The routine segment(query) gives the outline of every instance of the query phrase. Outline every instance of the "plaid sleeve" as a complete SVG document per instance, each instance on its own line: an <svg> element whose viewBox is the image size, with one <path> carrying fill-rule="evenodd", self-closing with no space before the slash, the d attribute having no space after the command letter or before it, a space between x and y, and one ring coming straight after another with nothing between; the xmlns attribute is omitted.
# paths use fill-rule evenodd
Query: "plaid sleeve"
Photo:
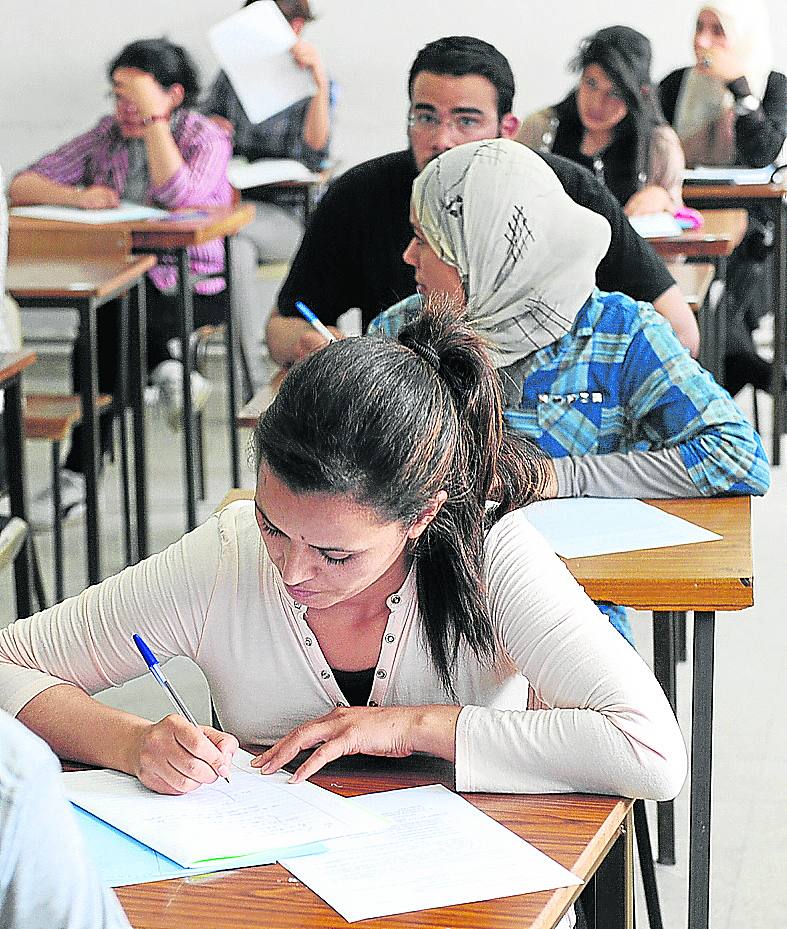
<svg viewBox="0 0 787 929"><path fill-rule="evenodd" d="M29 166L26 170L40 175L56 183L71 185L75 185L92 183L92 179L87 177L87 166L90 158L107 136L112 121L111 117L104 117L97 125L87 132L74 138Z"/></svg>
<svg viewBox="0 0 787 929"><path fill-rule="evenodd" d="M628 349L623 370L621 395L628 398L627 406L631 422L637 423L635 441L647 443L650 448L677 447L690 477L702 496L711 496L726 493L761 495L768 489L770 481L768 461L758 435L727 392L682 347L669 324L651 308L640 305L642 323Z"/></svg>

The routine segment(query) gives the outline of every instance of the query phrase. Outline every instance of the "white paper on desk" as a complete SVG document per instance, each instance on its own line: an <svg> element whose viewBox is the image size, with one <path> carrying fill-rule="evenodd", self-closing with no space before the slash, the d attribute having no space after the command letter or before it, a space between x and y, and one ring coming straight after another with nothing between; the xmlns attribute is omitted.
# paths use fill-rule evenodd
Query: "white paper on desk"
<svg viewBox="0 0 787 929"><path fill-rule="evenodd" d="M683 229L671 213L665 211L662 212L629 217L629 221L637 233L644 238L669 237L682 234Z"/></svg>
<svg viewBox="0 0 787 929"><path fill-rule="evenodd" d="M776 168L775 163L762 168L751 168L728 166L698 166L692 169L685 169L683 177L685 183L696 183L763 184L768 184Z"/></svg>
<svg viewBox="0 0 787 929"><path fill-rule="evenodd" d="M557 554L567 558L583 557L719 540L721 536L639 500L629 499L591 498L587 497L554 499L530 504L524 510L526 518L549 542Z"/></svg>
<svg viewBox="0 0 787 929"><path fill-rule="evenodd" d="M285 772L264 776L246 766L252 756L242 751L234 761L245 769L233 767L230 786L222 779L179 797L156 794L145 787L135 778L109 769L63 773L68 800L187 868L218 859L258 854L268 849L282 849L387 827L384 822L341 797L310 783L286 784L289 775Z"/></svg>
<svg viewBox="0 0 787 929"><path fill-rule="evenodd" d="M297 37L273 0L261 0L231 15L209 29L208 36L214 52L238 97L251 123L258 123L298 101L316 94L316 86L309 71L296 64L290 53Z"/></svg>
<svg viewBox="0 0 787 929"><path fill-rule="evenodd" d="M104 224L166 218L171 214L165 210L122 200L116 208L86 210L73 207L43 205L16 207L9 211L11 215L50 220L94 224Z"/></svg>
<svg viewBox="0 0 787 929"><path fill-rule="evenodd" d="M285 181L314 182L319 181L319 175L312 172L299 161L292 159L261 159L250 162L242 157L236 157L231 159L227 167L227 178L232 186L240 190L251 187L268 185Z"/></svg>
<svg viewBox="0 0 787 929"><path fill-rule="evenodd" d="M391 820L392 825L385 832L328 842L326 852L307 859L281 859L281 864L350 922L358 920L503 897L580 884L579 878L441 784L383 792L352 798L351 803Z"/></svg>

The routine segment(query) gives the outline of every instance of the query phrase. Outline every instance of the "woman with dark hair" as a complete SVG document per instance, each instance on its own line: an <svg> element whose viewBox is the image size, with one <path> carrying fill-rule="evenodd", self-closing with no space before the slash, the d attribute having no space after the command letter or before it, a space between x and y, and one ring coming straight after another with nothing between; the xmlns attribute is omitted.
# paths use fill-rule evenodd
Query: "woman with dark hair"
<svg viewBox="0 0 787 929"><path fill-rule="evenodd" d="M584 40L570 66L580 77L578 86L562 102L525 118L517 139L535 150L550 151L588 167L604 182L629 215L677 210L681 205L681 189L684 160L679 140L662 115L650 75L651 45L644 35L627 26L611 26Z"/></svg>
<svg viewBox="0 0 787 929"><path fill-rule="evenodd" d="M774 58L769 17L763 0L716 0L699 8L693 41L696 64L672 72L660 83L659 92L664 113L682 141L688 165L762 167L780 161L787 132L787 76L771 69ZM749 229L728 262L727 283L729 289L725 370L725 384L733 395L747 384L770 391L772 365L756 351L752 333L768 309L769 297L765 277L765 260L773 247L774 231L770 210L754 208L749 211Z"/></svg>
<svg viewBox="0 0 787 929"><path fill-rule="evenodd" d="M95 127L48 154L17 175L8 188L12 205L47 204L100 210L117 206L121 200L173 209L196 206L231 204L231 189L225 175L231 151L228 136L205 117L188 108L199 92L197 71L184 49L162 38L136 41L125 47L108 67L116 112L101 119ZM170 357L168 342L178 334L178 313L176 296L177 268L165 255L147 277L148 359L152 380L159 385L172 427L180 424L182 372L179 362ZM195 284L194 308L195 326L223 321L225 314L222 242L218 240L189 249L191 269L197 275L210 277ZM98 315L98 391L112 394L116 385L117 368L119 304L107 304ZM61 477L63 516L74 513L84 505L85 485L81 457L81 430L77 426ZM50 488L30 502L30 521L43 526L51 525L54 507ZM192 375L192 390L197 410L206 402L210 386L196 371ZM107 450L111 441L110 422L103 416L101 426L102 449ZM74 390L78 390L78 345L74 349L72 364Z"/></svg>
<svg viewBox="0 0 787 929"><path fill-rule="evenodd" d="M335 342L294 366L255 431L258 471L255 499L229 505L168 549L60 604L0 631L0 703L65 756L127 771L158 792L183 794L227 772L237 741L275 745L255 761L265 774L290 761L300 750L318 747L293 776L301 781L335 757L356 752L399 757L422 751L455 762L457 789L521 792L586 791L666 799L681 789L686 754L674 716L650 670L604 619L517 507L539 495L543 462L523 441L504 432L500 384L479 338L448 312L432 311L402 331L399 339L363 338ZM130 637L139 632L161 660L186 654L204 670L218 719L233 736L171 715L156 723L112 709L87 695L140 675L144 669Z"/></svg>

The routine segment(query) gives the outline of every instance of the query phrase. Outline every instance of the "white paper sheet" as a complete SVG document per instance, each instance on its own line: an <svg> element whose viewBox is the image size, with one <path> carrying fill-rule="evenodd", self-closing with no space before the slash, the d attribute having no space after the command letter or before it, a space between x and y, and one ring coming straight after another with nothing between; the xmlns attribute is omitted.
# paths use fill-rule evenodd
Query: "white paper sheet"
<svg viewBox="0 0 787 929"><path fill-rule="evenodd" d="M668 237L679 235L684 230L670 212L662 212L629 217L629 221L637 233L644 238Z"/></svg>
<svg viewBox="0 0 787 929"><path fill-rule="evenodd" d="M722 536L638 500L627 499L577 498L562 498L529 504L524 511L527 518L561 556L570 558L615 553L719 540Z"/></svg>
<svg viewBox="0 0 787 929"><path fill-rule="evenodd" d="M261 0L231 15L208 30L210 44L251 122L258 123L298 101L316 94L316 86L309 71L296 64L289 51L297 41L297 37L273 0Z"/></svg>
<svg viewBox="0 0 787 929"><path fill-rule="evenodd" d="M708 166L699 166L684 171L684 182L691 183L768 184L777 166L772 164L762 168L743 168L731 166L712 167Z"/></svg>
<svg viewBox="0 0 787 929"><path fill-rule="evenodd" d="M11 215L51 220L95 224L103 224L167 218L170 214L165 210L122 200L117 208L87 210L73 207L44 205L16 207L9 211Z"/></svg>
<svg viewBox="0 0 787 929"><path fill-rule="evenodd" d="M393 824L382 833L327 842L328 851L307 859L280 859L285 867L350 922L369 918L510 896L583 883L577 877L457 795L438 784L361 796L349 801L359 807L387 818Z"/></svg>
<svg viewBox="0 0 787 929"><path fill-rule="evenodd" d="M63 774L68 800L188 868L213 859L257 854L269 849L279 849L384 828L385 823L339 796L310 783L286 784L289 774L282 772L265 776L247 766L252 756L243 752L235 754L237 767L233 767L230 786L222 779L179 797L161 795L148 790L137 779L115 771L105 770L71 772Z"/></svg>
<svg viewBox="0 0 787 929"><path fill-rule="evenodd" d="M232 186L240 190L251 187L260 186L286 181L298 181L307 182L319 180L319 175L313 173L300 162L293 159L261 159L250 162L240 156L230 160L227 169L227 177Z"/></svg>

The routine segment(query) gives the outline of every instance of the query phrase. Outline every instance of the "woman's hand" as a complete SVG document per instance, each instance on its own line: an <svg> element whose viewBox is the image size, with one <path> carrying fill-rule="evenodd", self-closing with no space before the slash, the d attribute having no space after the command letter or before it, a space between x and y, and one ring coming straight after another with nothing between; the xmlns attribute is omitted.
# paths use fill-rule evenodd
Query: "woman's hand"
<svg viewBox="0 0 787 929"><path fill-rule="evenodd" d="M115 190L99 185L93 185L86 188L76 190L73 199L73 205L79 208L86 209L107 209L117 207L119 203L119 195Z"/></svg>
<svg viewBox="0 0 787 929"><path fill-rule="evenodd" d="M744 75L744 68L740 58L734 49L718 46L708 49L697 59L697 71L708 76L715 78L723 84L728 84Z"/></svg>
<svg viewBox="0 0 787 929"><path fill-rule="evenodd" d="M642 188L631 196L625 205L624 211L627 216L634 216L645 215L664 211L672 212L672 201L666 189L653 183Z"/></svg>
<svg viewBox="0 0 787 929"><path fill-rule="evenodd" d="M425 752L453 761L456 723L461 707L456 706L435 705L410 707L339 707L324 716L299 726L250 763L266 774L274 772L292 760L302 751L319 746L289 779L291 783L301 782L317 772L326 764L344 755L363 754L391 757L405 757L417 751Z"/></svg>
<svg viewBox="0 0 787 929"><path fill-rule="evenodd" d="M178 795L187 793L204 784L211 783L220 776L228 777L233 756L238 747L238 740L233 736L207 726L196 727L180 716L172 714L159 721L144 728L134 748L130 768L139 780L153 791L164 794Z"/></svg>
<svg viewBox="0 0 787 929"><path fill-rule="evenodd" d="M324 87L327 83L327 77L321 57L315 46L300 38L290 50L290 52L294 60L300 67L310 71L317 87Z"/></svg>
<svg viewBox="0 0 787 929"><path fill-rule="evenodd" d="M313 352L324 347L328 344L323 336L310 326L299 337L295 346L295 353L297 361L304 358ZM345 338L340 330L333 326L328 326L329 331L338 339Z"/></svg>
<svg viewBox="0 0 787 929"><path fill-rule="evenodd" d="M114 87L116 96L127 106L133 107L140 120L161 116L169 116L174 108L172 92L164 89L152 75L145 72L125 73L132 69L121 69L123 73L120 78L116 74L114 78Z"/></svg>

